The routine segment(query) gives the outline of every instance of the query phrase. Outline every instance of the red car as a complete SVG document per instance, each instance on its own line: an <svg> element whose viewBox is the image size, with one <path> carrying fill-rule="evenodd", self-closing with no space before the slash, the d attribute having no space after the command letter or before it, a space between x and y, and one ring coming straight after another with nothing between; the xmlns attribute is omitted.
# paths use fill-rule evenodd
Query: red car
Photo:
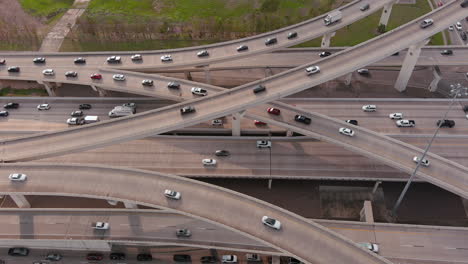
<svg viewBox="0 0 468 264"><path fill-rule="evenodd" d="M102 79L102 75L100 74L95 74L97 73L93 74L89 77L92 79L98 79L96 80Z"/></svg>
<svg viewBox="0 0 468 264"><path fill-rule="evenodd" d="M444 3L440 1L436 4L440 7L443 6Z"/></svg>
<svg viewBox="0 0 468 264"><path fill-rule="evenodd" d="M257 125L267 125L267 124L263 122L258 120L254 120L254 124Z"/></svg>
<svg viewBox="0 0 468 264"><path fill-rule="evenodd" d="M88 259L86 260L95 260L99 261L103 259L103 254L99 253L89 253L86 258Z"/></svg>
<svg viewBox="0 0 468 264"><path fill-rule="evenodd" d="M267 112L274 115L280 115L280 110L276 108L269 108L268 107Z"/></svg>
<svg viewBox="0 0 468 264"><path fill-rule="evenodd" d="M6 60L4 59L0 59L0 65L4 65L6 62Z"/></svg>

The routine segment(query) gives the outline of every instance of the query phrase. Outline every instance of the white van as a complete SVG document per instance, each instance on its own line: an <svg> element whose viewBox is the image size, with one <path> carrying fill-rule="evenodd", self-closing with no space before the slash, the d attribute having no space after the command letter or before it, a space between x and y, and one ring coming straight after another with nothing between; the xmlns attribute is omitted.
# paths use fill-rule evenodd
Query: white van
<svg viewBox="0 0 468 264"><path fill-rule="evenodd" d="M116 117L120 117L132 115L134 114L134 109L132 108L121 106L117 106L109 112L108 116L112 118Z"/></svg>
<svg viewBox="0 0 468 264"><path fill-rule="evenodd" d="M99 118L99 116L85 116L84 120L85 124L95 123L96 122L100 121Z"/></svg>

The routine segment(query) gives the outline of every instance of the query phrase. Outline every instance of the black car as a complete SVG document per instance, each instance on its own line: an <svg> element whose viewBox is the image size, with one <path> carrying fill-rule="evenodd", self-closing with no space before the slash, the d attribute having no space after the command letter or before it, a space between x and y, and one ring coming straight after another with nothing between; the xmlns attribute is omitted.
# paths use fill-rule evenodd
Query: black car
<svg viewBox="0 0 468 264"><path fill-rule="evenodd" d="M358 121L356 120L346 120L346 122L356 126L358 126Z"/></svg>
<svg viewBox="0 0 468 264"><path fill-rule="evenodd" d="M464 0L460 5L462 8L463 6L463 8L468 6L468 0Z"/></svg>
<svg viewBox="0 0 468 264"><path fill-rule="evenodd" d="M257 85L255 88L254 86L253 93L258 93L262 92L266 90L266 87L265 86L260 84L261 85Z"/></svg>
<svg viewBox="0 0 468 264"><path fill-rule="evenodd" d="M109 256L110 259L113 260L124 260L126 259L126 255L124 253L114 252L113 254L112 252Z"/></svg>
<svg viewBox="0 0 468 264"><path fill-rule="evenodd" d="M468 105L465 105L463 108L464 113L465 112L468 112Z"/></svg>
<svg viewBox="0 0 468 264"><path fill-rule="evenodd" d="M12 66L8 68L7 71L10 72L20 72L20 67L16 66Z"/></svg>
<svg viewBox="0 0 468 264"><path fill-rule="evenodd" d="M77 77L78 73L77 75L77 72L73 71L67 71L65 74L66 77Z"/></svg>
<svg viewBox="0 0 468 264"><path fill-rule="evenodd" d="M296 38L298 36L297 32L292 32L288 33L288 34L287 38L290 39Z"/></svg>
<svg viewBox="0 0 468 264"><path fill-rule="evenodd" d="M46 59L43 57L36 57L38 58L34 58L33 61L35 63L45 63Z"/></svg>
<svg viewBox="0 0 468 264"><path fill-rule="evenodd" d="M0 111L0 116L5 117L9 115L9 112L7 111Z"/></svg>
<svg viewBox="0 0 468 264"><path fill-rule="evenodd" d="M325 52L321 52L319 55L321 58L324 57L330 56L332 53L327 51L323 51Z"/></svg>
<svg viewBox="0 0 468 264"><path fill-rule="evenodd" d="M248 50L248 46L246 45L242 45L238 47L237 48L238 53L239 52Z"/></svg>
<svg viewBox="0 0 468 264"><path fill-rule="evenodd" d="M305 117L307 116L299 115L295 115L295 121L300 122L306 124L310 124L311 122L311 118Z"/></svg>
<svg viewBox="0 0 468 264"><path fill-rule="evenodd" d="M82 64L86 63L86 59L81 57L77 58L75 58L74 61L75 64Z"/></svg>
<svg viewBox="0 0 468 264"><path fill-rule="evenodd" d="M89 104L80 104L79 107L80 110L85 110L90 109L93 107Z"/></svg>
<svg viewBox="0 0 468 264"><path fill-rule="evenodd" d="M187 106L180 109L181 114L185 114L193 112L195 112L195 108L192 106Z"/></svg>
<svg viewBox="0 0 468 264"><path fill-rule="evenodd" d="M154 83L153 80L148 80L146 79L142 81L142 85L145 86L153 86Z"/></svg>
<svg viewBox="0 0 468 264"><path fill-rule="evenodd" d="M277 43L277 39L275 38L267 38L269 39L265 40L265 45L272 45Z"/></svg>
<svg viewBox="0 0 468 264"><path fill-rule="evenodd" d="M176 262L187 263L191 263L191 257L190 255L182 254L177 254L173 256L173 260Z"/></svg>
<svg viewBox="0 0 468 264"><path fill-rule="evenodd" d="M443 55L453 55L453 51L449 49L445 49L447 50L444 50L440 53Z"/></svg>
<svg viewBox="0 0 468 264"><path fill-rule="evenodd" d="M215 153L216 156L229 156L230 154L230 152L226 150L216 150Z"/></svg>
<svg viewBox="0 0 468 264"><path fill-rule="evenodd" d="M152 256L151 254L147 254L143 253L144 254L138 254L137 256L137 260L140 261L150 261L152 260Z"/></svg>
<svg viewBox="0 0 468 264"><path fill-rule="evenodd" d="M20 106L19 105L18 103L10 102L6 104L3 106L5 109L16 109Z"/></svg>
<svg viewBox="0 0 468 264"><path fill-rule="evenodd" d="M8 255L13 256L28 256L29 252L29 249L20 247L16 247L18 248L10 248L8 251Z"/></svg>
<svg viewBox="0 0 468 264"><path fill-rule="evenodd" d="M467 34L465 32L461 32L460 35L460 36L462 39L462 40L466 41L467 39Z"/></svg>
<svg viewBox="0 0 468 264"><path fill-rule="evenodd" d="M198 58L199 57L204 57L209 56L209 52L207 50L203 50L197 53Z"/></svg>
<svg viewBox="0 0 468 264"><path fill-rule="evenodd" d="M169 82L167 85L168 88L177 89L181 88L180 87L180 84L176 82Z"/></svg>
<svg viewBox="0 0 468 264"><path fill-rule="evenodd" d="M438 120L436 124L438 126L443 127L447 127L451 128L455 126L455 122L454 120L450 120L444 119L446 120Z"/></svg>
<svg viewBox="0 0 468 264"><path fill-rule="evenodd" d="M216 263L217 261L217 259L213 256L204 256L200 258L200 262L203 264L207 264Z"/></svg>

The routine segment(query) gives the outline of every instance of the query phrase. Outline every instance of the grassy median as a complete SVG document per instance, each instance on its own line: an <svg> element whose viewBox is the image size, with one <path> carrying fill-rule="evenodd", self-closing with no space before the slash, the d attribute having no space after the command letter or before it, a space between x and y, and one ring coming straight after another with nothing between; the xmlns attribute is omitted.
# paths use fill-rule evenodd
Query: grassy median
<svg viewBox="0 0 468 264"><path fill-rule="evenodd" d="M23 8L23 9L35 16L44 17L49 20L63 13L71 7L74 1L75 0L18 0Z"/></svg>

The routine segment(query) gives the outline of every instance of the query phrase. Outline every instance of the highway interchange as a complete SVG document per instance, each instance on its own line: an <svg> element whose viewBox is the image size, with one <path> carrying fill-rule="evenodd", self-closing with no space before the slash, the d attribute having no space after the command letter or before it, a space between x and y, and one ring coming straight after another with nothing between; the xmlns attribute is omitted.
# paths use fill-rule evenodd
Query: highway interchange
<svg viewBox="0 0 468 264"><path fill-rule="evenodd" d="M77 80L70 81L62 78L65 68L56 68L57 75L52 78L44 78L36 66L22 66L21 76L9 75L2 71L1 79L33 80L87 84L108 89L158 97L175 101L190 100L177 105L169 106L113 121L106 121L91 125L55 132L60 126L41 127L38 122L23 132L48 130L52 132L2 141L2 162L34 160L118 143L179 129L218 117L238 112L249 107L244 117L258 120L338 145L408 173L412 171L414 164L411 159L420 149L377 133L394 134L396 128L373 132L367 126L352 128L364 137L345 138L341 135L329 134L345 124L340 110L332 107L325 113L299 109L287 104L276 102L270 104L283 110L280 117L269 116L260 104L281 98L371 64L399 50L424 39L466 16L466 10L460 9L458 1L452 1L430 15L437 23L428 29L420 30L418 24L410 23L375 39L337 53L313 64L304 65L266 79L223 92L221 88L203 84L211 94L204 99L195 99L187 89L196 83L183 80L180 91L171 91L167 89L158 89L174 78L99 68L98 72L104 75L103 81L91 82L87 77L97 69L83 67ZM41 179L37 180L32 179L22 186L10 186L7 180L0 181L2 193L51 195L55 194L90 197L110 198L155 207L169 208L176 211L216 223L252 238L311 263L335 262L338 257L346 259L347 263L389 263L385 260L360 249L353 243L310 222L279 208L215 187L154 173L121 168L51 164L38 165L18 163L2 166L2 170L18 169ZM462 163L433 154L429 154L432 164L430 169L422 168L417 176L467 198L467 170ZM183 192L192 195L190 203L174 207L171 203L167 204L144 195L145 192L131 195L125 187L129 180L135 178L140 192L156 184L147 175L171 182L171 186L178 185ZM281 231L281 239L258 228L254 221L251 226L239 226L233 219L248 221L242 215L252 215L255 207L270 211L270 216L277 216L289 227ZM226 208L218 209L219 215L211 215L202 204L211 191L214 197L223 197ZM224 53L217 54L216 47L207 62L211 63L231 59L230 44L218 45ZM185 56L183 52L194 53L185 49L179 53L174 52L176 61L171 67L200 64ZM308 256L308 248L293 241L313 241L319 238L320 254ZM291 121L296 113L303 113L313 118L314 122L311 126L298 125ZM315 76L305 76L304 67L319 64L322 72ZM178 108L189 104L196 107L197 113L181 117ZM156 88L146 89L136 85L149 76L156 80ZM75 180L64 181L59 170L78 170ZM464 135L464 126L457 126L449 132L444 140L451 141L456 134ZM360 0L347 5L353 22L361 17L355 9ZM267 85L267 93L252 95L251 88L259 83ZM127 74L127 81L120 83L112 82L110 75L121 72ZM253 54L273 50L267 47L255 48L260 37L252 39ZM159 68L156 58L161 54L151 57L155 60L146 60L151 66L141 65L137 68ZM198 191L206 187L206 198L191 191L195 184ZM411 133L426 134L434 125L429 125ZM463 120L462 112L459 108L453 111L458 121ZM22 64L28 55L23 54L18 58L5 56L10 60L17 59ZM384 119L379 109L379 121L370 126L382 127L377 123ZM340 256L335 255L333 249L338 244L340 248ZM417 110L408 109L405 113L417 115ZM244 208L235 204L245 198ZM216 206L216 202L212 198L205 203ZM274 49L290 45L281 42ZM62 55L58 55L55 63L59 65ZM399 46L384 44L397 41ZM300 36L304 35L300 28L296 28ZM111 172L120 176L106 176ZM324 35L319 30L313 34ZM419 32L409 36L407 32ZM85 182L92 186L80 186ZM155 188L161 189L160 182ZM233 208L237 208L234 215Z"/></svg>

